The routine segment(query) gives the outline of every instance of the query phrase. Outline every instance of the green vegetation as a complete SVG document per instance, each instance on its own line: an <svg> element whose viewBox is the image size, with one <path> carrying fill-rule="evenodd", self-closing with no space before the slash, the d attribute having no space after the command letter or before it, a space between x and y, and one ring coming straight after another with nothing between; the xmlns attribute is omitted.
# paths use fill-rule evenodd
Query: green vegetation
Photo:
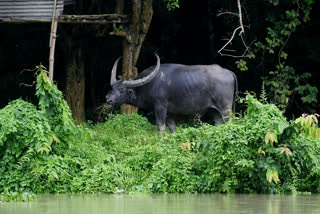
<svg viewBox="0 0 320 214"><path fill-rule="evenodd" d="M177 8L179 8L179 0L167 0L167 7L169 11L171 11Z"/></svg>
<svg viewBox="0 0 320 214"><path fill-rule="evenodd" d="M311 73L304 71L300 74L297 73L295 68L288 61L290 54L286 50L289 40L293 40L294 35L298 29L310 21L310 14L312 10L312 7L315 2L314 0L301 0L297 1L293 0L286 1L274 0L265 0L265 7L268 8L265 17L265 24L263 32L266 32L254 44L253 50L249 52L247 56L249 59L246 61L242 59L236 62L238 68L242 71L248 70L250 66L255 67L257 62L264 62L264 68L268 73L261 75L270 93L269 96L272 100L280 109L286 111L293 99L298 100L302 108L314 112L315 110L314 106L317 102L317 96L318 90L316 87L309 84L311 76ZM257 55L262 61L255 59ZM247 61L251 63L248 67L246 65Z"/></svg>
<svg viewBox="0 0 320 214"><path fill-rule="evenodd" d="M40 65L38 72L36 92L40 102L37 107L22 100L15 100L0 111L0 183L1 201L21 200L30 196L18 196L10 191L20 192L85 193L101 192L106 193L136 192L149 193L218 192L243 192L247 193L294 192L301 191L318 192L320 179L320 130L317 124L317 115L304 115L294 121L287 121L280 110L273 104L266 104L265 96L261 95L261 102L249 94L239 102L246 102L248 108L244 116L234 116L230 122L217 127L203 123L200 127L178 128L175 134L166 133L164 137L159 134L155 125L149 123L146 118L138 115L110 115L108 121L90 127L74 126L70 111L61 93L53 83L49 81L45 71Z"/></svg>
<svg viewBox="0 0 320 214"><path fill-rule="evenodd" d="M37 199L36 195L31 193L26 192L22 193L16 192L9 192L7 189L6 191L0 194L0 202L6 202L19 201L23 201L28 202L33 201Z"/></svg>

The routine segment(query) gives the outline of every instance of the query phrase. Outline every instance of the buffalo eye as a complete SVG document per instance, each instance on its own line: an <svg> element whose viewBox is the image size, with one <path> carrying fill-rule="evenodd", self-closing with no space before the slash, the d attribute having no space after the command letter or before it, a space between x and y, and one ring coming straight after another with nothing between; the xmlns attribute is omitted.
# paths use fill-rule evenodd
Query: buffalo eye
<svg viewBox="0 0 320 214"><path fill-rule="evenodd" d="M132 96L134 93L135 92L131 89L128 89L128 94Z"/></svg>

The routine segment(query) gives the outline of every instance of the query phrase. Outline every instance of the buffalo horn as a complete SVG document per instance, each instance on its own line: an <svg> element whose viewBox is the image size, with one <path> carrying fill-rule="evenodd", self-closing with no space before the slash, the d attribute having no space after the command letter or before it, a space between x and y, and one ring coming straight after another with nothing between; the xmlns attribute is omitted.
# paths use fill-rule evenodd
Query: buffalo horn
<svg viewBox="0 0 320 214"><path fill-rule="evenodd" d="M160 66L160 60L158 55L156 54L155 54L157 58L157 64L154 70L147 76L143 78L135 80L123 81L123 86L128 87L138 87L147 83L153 79L156 75L159 70Z"/></svg>
<svg viewBox="0 0 320 214"><path fill-rule="evenodd" d="M113 67L111 75L110 84L112 86L117 82L116 77L117 68L118 62L119 61L121 57L119 57L115 62L113 66Z"/></svg>

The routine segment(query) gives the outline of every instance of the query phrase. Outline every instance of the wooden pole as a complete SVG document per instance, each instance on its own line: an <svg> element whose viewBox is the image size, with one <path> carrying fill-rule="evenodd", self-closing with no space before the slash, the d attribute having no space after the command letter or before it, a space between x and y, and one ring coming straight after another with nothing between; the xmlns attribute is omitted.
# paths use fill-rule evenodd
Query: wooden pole
<svg viewBox="0 0 320 214"><path fill-rule="evenodd" d="M56 33L58 22L58 21L56 18L54 21L53 32L51 38L52 36L51 40L52 38L50 50L49 63L49 78L52 82L53 78L54 62L55 45L56 41Z"/></svg>
<svg viewBox="0 0 320 214"><path fill-rule="evenodd" d="M127 15L121 14L98 14L94 15L61 15L57 18L59 23L72 24L78 23L83 24L103 24L116 23L125 24L129 22L129 19ZM2 20L0 20L0 24L3 23L46 23L51 22L52 24L52 20L42 19L35 19L16 17L12 17Z"/></svg>
<svg viewBox="0 0 320 214"><path fill-rule="evenodd" d="M55 42L56 44L56 34L58 22L58 20L56 16L56 8L57 0L54 0L54 4L52 17L52 21L50 37L49 46L50 50L49 59L49 78L52 82L53 78L54 62Z"/></svg>

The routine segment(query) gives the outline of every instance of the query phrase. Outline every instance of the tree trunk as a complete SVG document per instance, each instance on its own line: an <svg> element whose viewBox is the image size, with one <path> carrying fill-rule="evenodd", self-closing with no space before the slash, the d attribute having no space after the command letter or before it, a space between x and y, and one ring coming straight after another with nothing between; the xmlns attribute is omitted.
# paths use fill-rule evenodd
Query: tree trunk
<svg viewBox="0 0 320 214"><path fill-rule="evenodd" d="M66 87L65 92L66 100L69 106L72 113L73 118L77 124L85 121L85 81L84 64L82 54L82 48L73 44L75 43L72 39L72 35L65 38L65 46L68 51L68 59L66 69Z"/></svg>
<svg viewBox="0 0 320 214"><path fill-rule="evenodd" d="M134 79L137 75L137 69L133 67L133 52L134 48L125 38L123 41L123 54L122 73L122 79L126 80L130 80ZM138 113L138 109L137 107L126 104L122 104L124 105L121 105L121 113L130 114L134 113ZM135 73L133 72L136 71Z"/></svg>
<svg viewBox="0 0 320 214"><path fill-rule="evenodd" d="M65 94L66 100L69 106L76 124L79 124L86 121L85 112L85 78L83 52L83 47L81 42L81 38L79 35L81 31L81 25L77 25L69 28L65 28L63 38L64 38L65 54L67 59L66 68L66 83ZM80 13L85 12L86 8L85 3L84 5L85 0L79 0L79 5Z"/></svg>
<svg viewBox="0 0 320 214"><path fill-rule="evenodd" d="M152 0L145 0L143 4L141 0L132 0L132 12L130 21L129 26L125 27L124 32L119 33L113 32L115 35L119 35L124 36L123 43L123 54L122 75L122 79L131 80L135 78L138 74L138 70L136 66L137 61L145 38L151 23L152 17L153 15ZM129 114L138 112L138 108L130 105L125 104L121 106L121 113ZM123 13L123 0L117 0L116 8L116 12Z"/></svg>

